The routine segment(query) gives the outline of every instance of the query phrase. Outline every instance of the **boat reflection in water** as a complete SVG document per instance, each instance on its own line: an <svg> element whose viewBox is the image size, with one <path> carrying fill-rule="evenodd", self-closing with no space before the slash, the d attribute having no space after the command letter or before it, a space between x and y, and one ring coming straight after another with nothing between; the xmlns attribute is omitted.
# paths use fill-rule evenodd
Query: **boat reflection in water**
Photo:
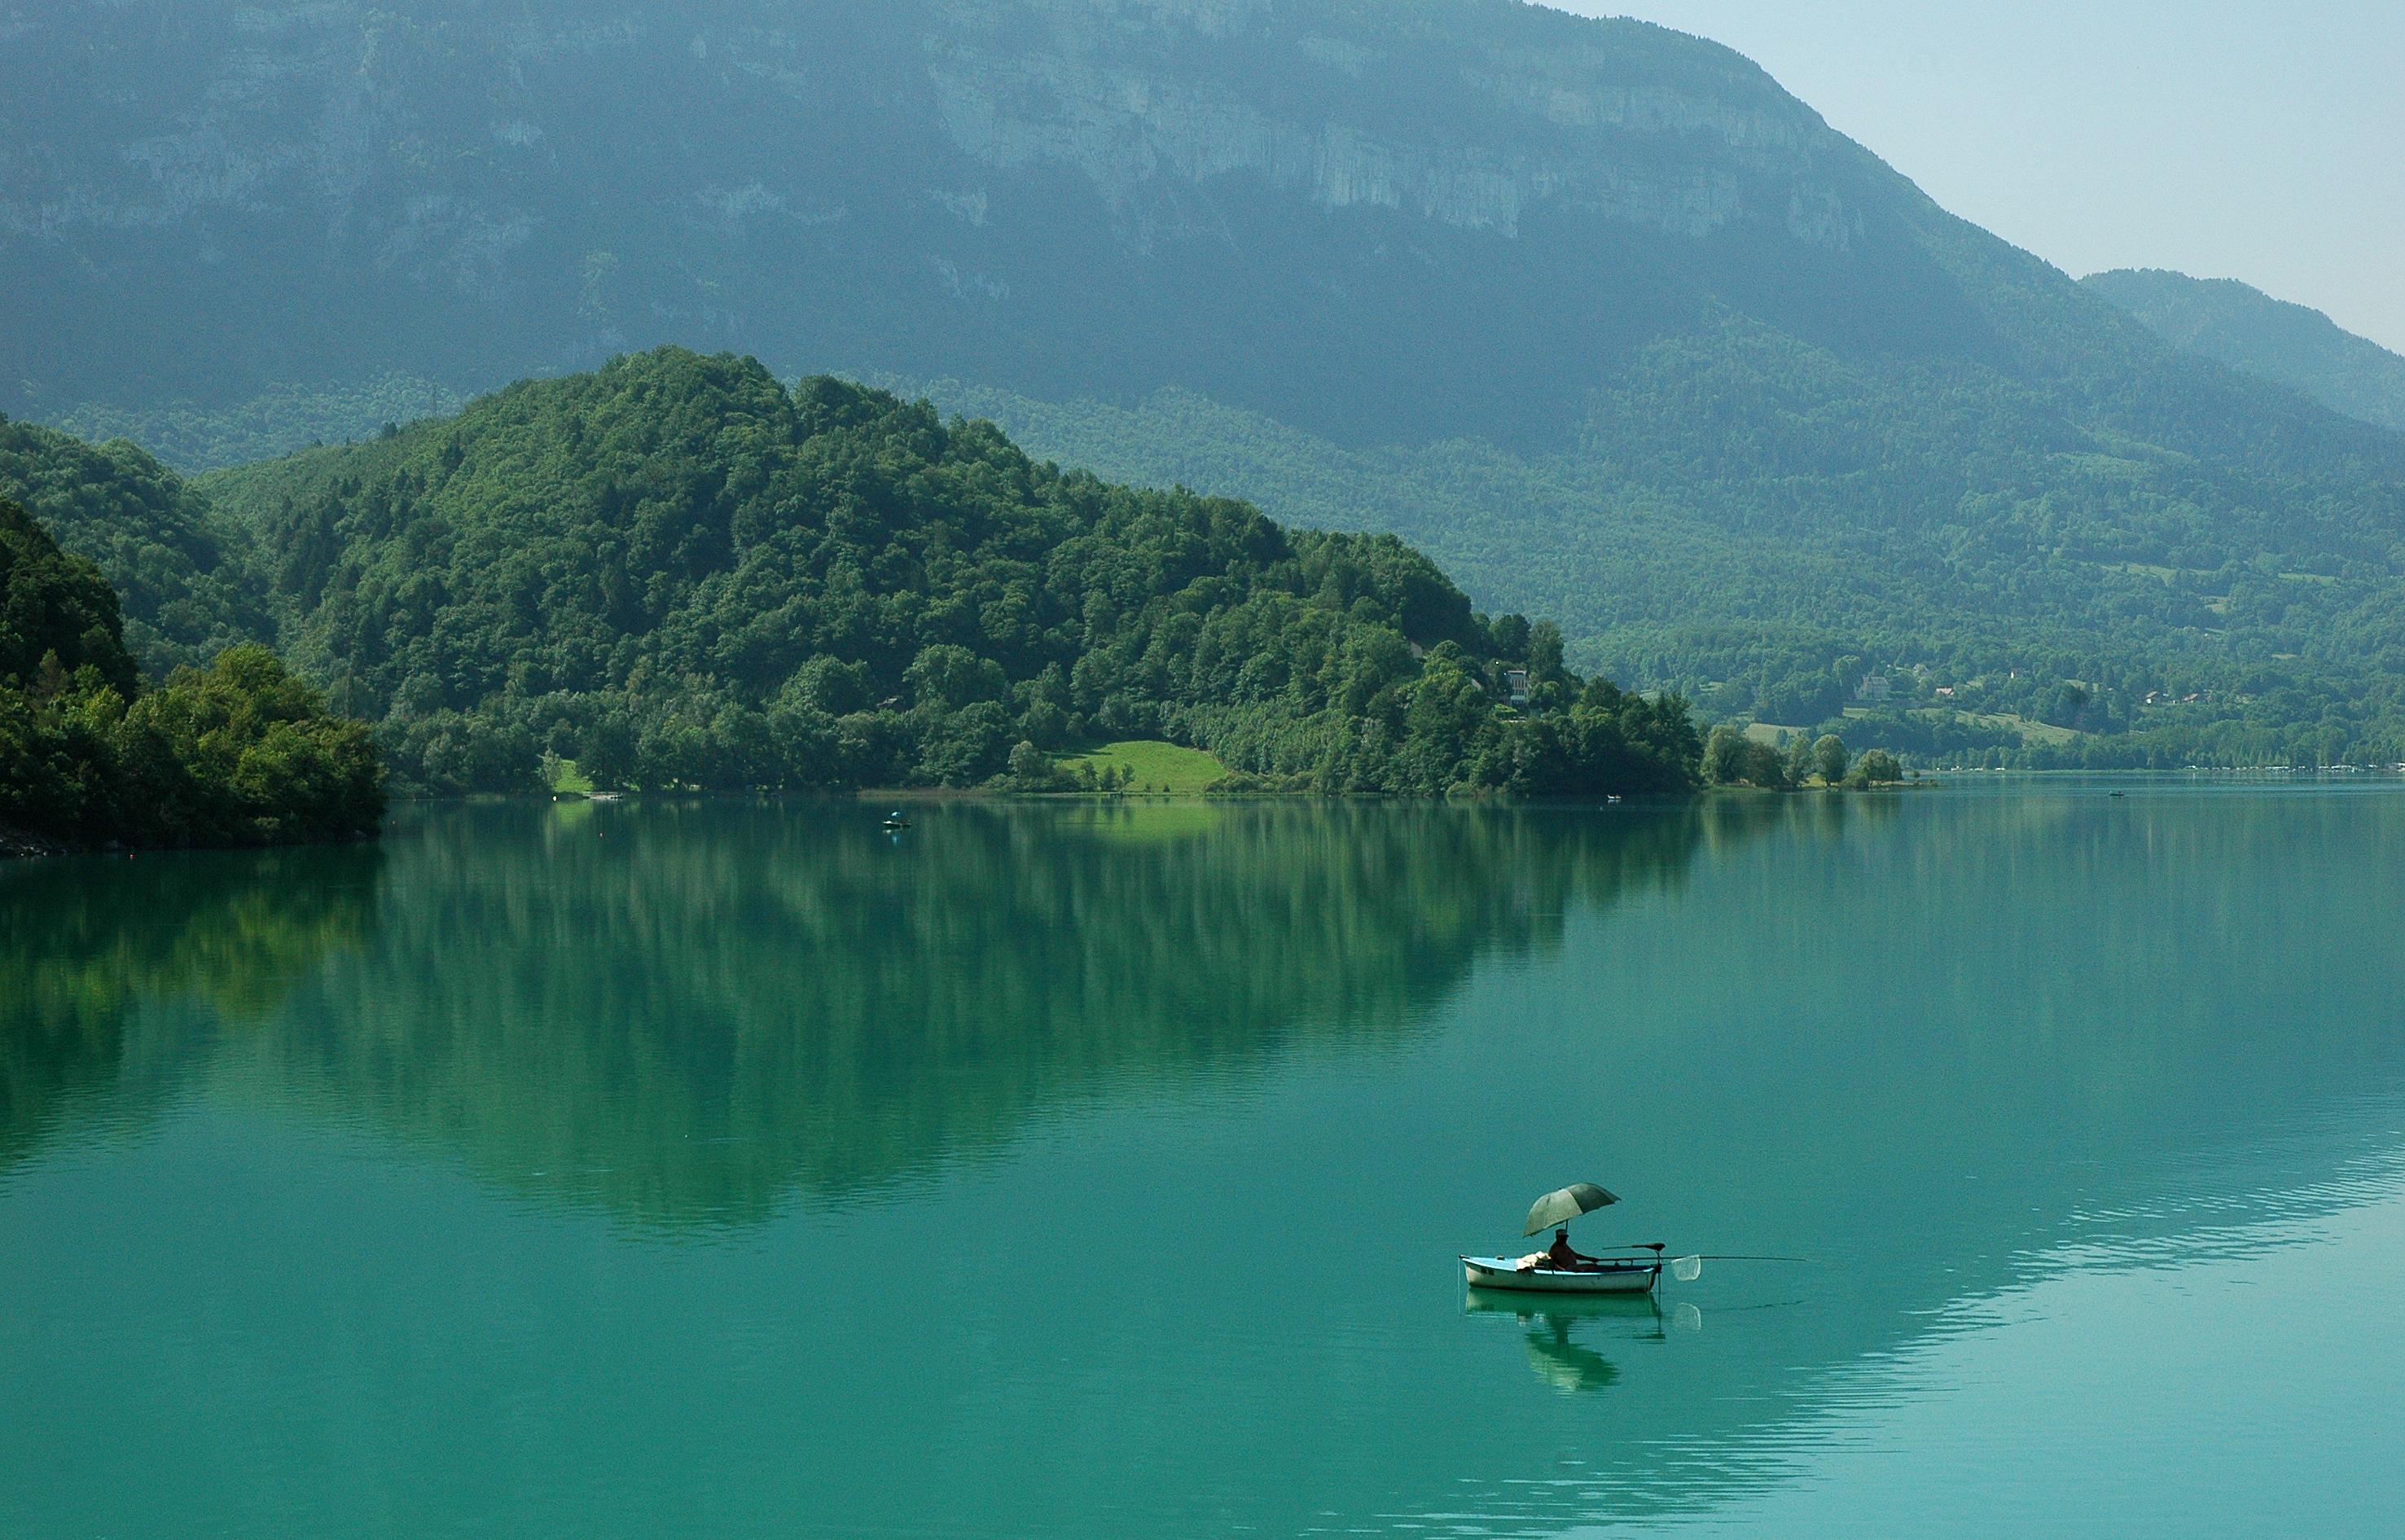
<svg viewBox="0 0 2405 1540"><path fill-rule="evenodd" d="M1340 802L913 804L898 847L856 801L403 804L377 846L0 864L0 1533L550 1532L725 1540L794 1527L868 1534L893 1526L893 1449L916 1449L910 1527L930 1535L1512 1533L1723 1524L1778 1533L2239 1530L2373 1534L2399 1335L2372 1306L2312 1334L2377 1285L2305 1260L2304 1234L2382 1239L2405 1097L2403 791L2152 791L2119 801L2052 782L1919 796L1719 799L1656 811ZM1498 1220L1500 1200L1578 1170L1645 1173L1613 1230L1843 1264L1709 1266L1648 1297L1464 1296L1440 1260ZM2187 1291L2187 1256L2320 1289L2266 1335L2235 1293ZM1280 1309L1258 1309L1260 1238L1317 1233L1337 1199L1380 1253L1312 1246L1281 1259ZM1141 1289L1117 1267L1061 1267L1174 1191ZM909 1255L941 1191L942 1255L829 1291L829 1258ZM1520 1118L1500 1158L1493 1118L1538 1088L1563 1115ZM2145 1326L2171 1298L2198 1301L2180 1341Z"/></svg>
<svg viewBox="0 0 2405 1540"><path fill-rule="evenodd" d="M1464 1292L1464 1315L1510 1315L1525 1329L1525 1346L1530 1367L1540 1380L1565 1394L1599 1391L1618 1382L1620 1368L1593 1348L1572 1338L1573 1330L1587 1337L1624 1341L1661 1341L1665 1336L1662 1311L1653 1295L1540 1295L1470 1288Z"/></svg>

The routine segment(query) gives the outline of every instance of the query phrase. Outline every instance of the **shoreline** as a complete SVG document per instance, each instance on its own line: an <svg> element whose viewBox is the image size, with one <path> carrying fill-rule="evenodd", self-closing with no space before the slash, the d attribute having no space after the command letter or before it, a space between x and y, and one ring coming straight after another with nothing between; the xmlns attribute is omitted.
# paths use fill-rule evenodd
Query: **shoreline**
<svg viewBox="0 0 2405 1540"><path fill-rule="evenodd" d="M383 827L322 837L209 843L186 839L163 844L133 844L112 839L94 846L73 844L0 824L0 861L80 856L131 857L146 853L190 853L234 850L287 849L373 842L383 837Z"/></svg>

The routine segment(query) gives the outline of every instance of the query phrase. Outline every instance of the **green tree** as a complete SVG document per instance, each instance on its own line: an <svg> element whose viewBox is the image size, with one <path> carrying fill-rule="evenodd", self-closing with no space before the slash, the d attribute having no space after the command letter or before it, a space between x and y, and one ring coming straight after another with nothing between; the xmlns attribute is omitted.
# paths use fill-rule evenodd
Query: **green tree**
<svg viewBox="0 0 2405 1540"><path fill-rule="evenodd" d="M1873 785L1894 783L1903 779L1904 772L1898 761L1884 749L1874 749L1865 751L1856 763L1852 777L1859 784Z"/></svg>
<svg viewBox="0 0 2405 1540"><path fill-rule="evenodd" d="M1840 784L1847 772L1849 763L1849 752L1842 739L1833 733L1821 736L1811 747L1813 771L1829 786Z"/></svg>
<svg viewBox="0 0 2405 1540"><path fill-rule="evenodd" d="M161 688L146 688L123 643L115 597L91 562L61 553L45 530L14 504L0 500L0 822L65 842L251 844L335 838L373 831L385 809L382 765L365 724L327 716L321 700L261 647L225 648L207 669L178 668Z"/></svg>
<svg viewBox="0 0 2405 1540"><path fill-rule="evenodd" d="M1163 737L1209 749L1237 772L1331 791L1668 791L1694 785L1699 749L1682 700L1601 695L1567 667L1557 626L1481 620L1442 571L1398 539L1283 529L1243 502L1112 485L1027 458L989 423L940 420L929 406L823 377L785 389L753 361L668 349L616 360L596 373L528 383L366 443L222 475L208 483L222 515L256 525L293 661L344 707L369 715L403 784L436 793L531 787L543 753L573 759L599 784L625 786L979 785L1006 773L1015 744L1049 751L1102 737ZM1495 705L1503 664L1526 661L1543 733L1514 736Z"/></svg>
<svg viewBox="0 0 2405 1540"><path fill-rule="evenodd" d="M234 642L268 639L274 629L248 571L246 533L214 517L208 499L145 451L124 439L93 445L68 434L0 417L0 498L14 498L41 524L63 550L91 560L121 601L121 634L127 649L155 677L176 665L205 663L217 651Z"/></svg>
<svg viewBox="0 0 2405 1540"><path fill-rule="evenodd" d="M1750 738L1742 728L1725 722L1714 728L1704 748L1703 760L1704 776L1710 783L1726 786L1748 785L1765 790L1785 790L1791 786L1785 760L1771 745Z"/></svg>
<svg viewBox="0 0 2405 1540"><path fill-rule="evenodd" d="M92 562L63 553L47 531L17 504L0 498L0 679L21 689L56 692L58 677L91 670L96 680L124 697L133 696L139 685L139 671L121 641L119 599Z"/></svg>
<svg viewBox="0 0 2405 1540"><path fill-rule="evenodd" d="M1064 782L1050 758L1032 741L1022 740L1011 749L1007 762L1007 776L1013 790L1027 791L1049 791L1060 788Z"/></svg>

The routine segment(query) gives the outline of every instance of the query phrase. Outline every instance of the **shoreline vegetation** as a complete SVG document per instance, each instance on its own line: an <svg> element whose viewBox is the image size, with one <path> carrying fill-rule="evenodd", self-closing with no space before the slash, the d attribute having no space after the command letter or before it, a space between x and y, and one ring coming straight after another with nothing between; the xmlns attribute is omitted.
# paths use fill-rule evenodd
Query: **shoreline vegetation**
<svg viewBox="0 0 2405 1540"><path fill-rule="evenodd" d="M487 792L856 791L865 796L1374 796L1573 801L1904 785L1901 759L1883 746L1854 754L1839 734L1719 723L1705 737L1677 693L1633 693L1569 670L1554 623L1481 613L1430 560L1395 538L1281 528L1245 502L1126 487L1029 459L994 427L829 377L781 385L753 360L664 348L570 377L524 382L444 417L185 483L129 442L91 446L53 430L1 422L0 490L28 490L93 559L65 550L11 503L8 629L0 640L0 848L11 853L348 839L374 833L389 789L413 800Z"/></svg>
<svg viewBox="0 0 2405 1540"><path fill-rule="evenodd" d="M0 372L0 484L120 588L132 651L153 674L257 640L379 732L398 785L439 792L526 785L544 750L630 782L881 779L921 771L930 743L908 721L798 753L791 729L920 703L899 676L932 644L1000 663L1006 716L1053 662L1066 677L1041 693L1094 739L1163 734L1261 776L1319 770L1343 721L1231 741L1282 685L1150 676L1154 591L1138 564L1054 563L1022 537L1085 511L1245 497L1319 577L1310 530L1386 530L1489 610L1552 619L1573 667L1642 694L1676 690L1695 717L1884 749L1908 765L2104 769L2405 761L2405 359L2235 282L2128 271L2073 277L1958 217L1736 53L1663 28L1475 1L1233 7L1069 6L1055 23L990 30L987 7L935 7L927 26L984 63L958 77L1016 146L956 195L957 128L885 7L824 7L783 42L826 89L789 91L721 60L664 92L658 28L529 77L513 7L455 7L430 31L375 24L373 49L343 44L353 7L292 7L271 91L244 7L199 0L162 49L139 7L65 7L6 55L36 77L111 82L25 97L26 124L52 123L45 207L152 210L138 220L62 216L15 272L20 366ZM1051 78L1069 36L1083 69L1173 75L1218 106L1153 127L1219 141L1218 112L1377 146L1419 193L1343 214L1246 148L1134 162L1099 150L1083 94L1002 84ZM1558 120L1486 98L1526 104L1661 90L1747 135ZM970 719L924 771L948 782L1029 740L1056 757L1078 741ZM408 130L365 182L316 170L361 145L309 103L341 101ZM746 349L784 381L784 402L721 363L667 351L603 356L682 336ZM205 111L209 175L161 169L204 76L230 91ZM1133 238L1157 208L1215 209L1242 241ZM563 147L667 144L705 189ZM786 685L816 655L871 665L865 699ZM1686 234L1647 213L1647 189L1718 189ZM845 148L794 157L755 194L749 168L766 143ZM1323 781L1431 780L1351 753ZM835 362L928 411L798 374ZM1488 175L1542 165L1511 207L1484 208ZM487 98L550 138L485 119Z"/></svg>
<svg viewBox="0 0 2405 1540"><path fill-rule="evenodd" d="M1742 725L1723 723L1714 727L1701 752L1704 779L1713 786L1747 786L1765 791L1795 790L1813 785L1857 790L1902 783L1906 772L1893 754L1877 747L1853 757L1839 735L1795 735L1784 750L1750 734Z"/></svg>
<svg viewBox="0 0 2405 1540"><path fill-rule="evenodd" d="M754 360L662 348L578 376L522 382L446 417L187 483L130 442L93 446L50 428L0 422L0 489L23 495L60 539L21 511L10 526L22 600L1 668L0 820L22 849L254 844L357 837L376 828L387 796L535 791L574 796L658 789L805 791L900 786L1010 792L1556 797L1684 795L1700 788L1702 744L1681 695L1635 693L1565 667L1560 629L1513 614L1484 616L1430 560L1394 537L1287 529L1236 500L1127 487L1030 459L992 427L830 377L783 386Z"/></svg>
<svg viewBox="0 0 2405 1540"><path fill-rule="evenodd" d="M1693 790L1701 746L1681 696L1642 697L1565 668L1559 628L1515 615L1484 616L1430 560L1395 538L1281 528L1247 503L1172 490L1139 490L1030 459L994 427L830 377L783 386L754 360L663 348L578 375L527 382L375 440L211 475L194 484L254 552L282 649L339 710L373 722L399 791L412 795L545 789L542 766L570 762L594 788L807 789L906 785L1066 791L1084 758L1095 777L1162 778L1085 756L1090 744L1154 741L1208 752L1248 787L1343 793L1657 794Z"/></svg>
<svg viewBox="0 0 2405 1540"><path fill-rule="evenodd" d="M118 596L91 562L65 553L19 504L0 498L0 854L15 856L128 848L266 845L359 838L375 833L387 805L383 768L365 724L327 716L319 698L263 647L240 644L218 652L207 668L177 667L158 684L145 679L125 646Z"/></svg>
<svg viewBox="0 0 2405 1540"><path fill-rule="evenodd" d="M1378 793L1334 794L1251 789L1233 782L1193 790L1167 790L1137 782L1124 788L1031 791L993 786L955 788L921 786L811 789L791 792L763 787L717 791L694 788L657 788L637 792L479 793L467 798L401 798L428 804L549 798L553 802L607 801L638 804L649 799L823 797L872 805L893 803L906 805L1028 801L1092 805L1320 798L1340 801L1424 801L1537 806L1588 806L1592 797L1512 798L1495 793L1450 793L1441 798L1396 799ZM2405 766L2199 766L2160 770L2031 769L1971 765L1938 769L1906 768L1898 779L1875 779L1850 773L1835 783L1814 777L1770 787L1745 780L1706 783L1692 793L1657 797L1612 798L1637 807L1679 805L1714 797L1776 797L1791 791L1855 792L1933 791L1975 777L2047 782L2072 780L2108 786L2187 782L2202 779L2405 779Z"/></svg>
<svg viewBox="0 0 2405 1540"><path fill-rule="evenodd" d="M557 764L573 763L585 790L995 786L1028 791L1085 790L1082 773L1184 792L1565 797L1676 794L1721 783L1782 788L1829 779L1792 752L1830 735L1916 768L2116 768L2089 684L2052 685L2020 715L1902 670L1864 681L1839 659L1804 699L1629 691L1567 668L1561 629L1515 615L1481 616L1443 570L1399 539L1281 527L1243 501L1120 486L1030 458L992 426L829 377L781 385L753 360L662 347L580 375L521 382L444 416L186 481L129 441L92 445L50 428L0 420L0 494L18 497L120 591L128 648L153 679L248 642L269 649L337 715L366 721L399 795L549 790ZM1215 755L1224 770L1198 781L1094 757L1094 747L1141 741ZM1926 715L1926 694L2023 747L1902 731ZM1704 762L1719 722L1748 733L1787 759ZM2268 742L2231 763L2274 763Z"/></svg>
<svg viewBox="0 0 2405 1540"><path fill-rule="evenodd" d="M868 803L1038 798L1068 800L1164 800L1329 795L1307 785L1282 785L1230 768L1206 751L1159 740L1126 740L1093 746L1055 758L1018 756L1015 770L972 786L905 785L811 789ZM1700 791L1749 792L1812 790L1844 791L1936 786L1936 779L1921 780L1880 749L1854 757L1834 735L1804 746L1804 754L1786 757L1732 750L1740 735L1723 725L1704 750ZM573 762L553 759L543 767L550 796L556 801L589 800L598 791ZM1516 800L1494 789L1456 787L1443 793L1446 800L1588 802L1593 795ZM650 791L670 796L709 794L710 788L666 787ZM781 788L726 789L736 794L774 794Z"/></svg>

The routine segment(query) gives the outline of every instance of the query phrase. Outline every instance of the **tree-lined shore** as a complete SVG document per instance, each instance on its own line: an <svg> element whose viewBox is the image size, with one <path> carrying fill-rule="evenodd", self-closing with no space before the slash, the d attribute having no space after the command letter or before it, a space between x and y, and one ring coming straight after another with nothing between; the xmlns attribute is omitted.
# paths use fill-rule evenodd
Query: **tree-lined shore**
<svg viewBox="0 0 2405 1540"><path fill-rule="evenodd" d="M752 360L666 348L564 379L522 382L454 415L187 483L130 442L92 445L51 429L0 422L0 488L28 498L62 536L12 504L1 820L39 846L218 844L340 837L375 827L386 786L411 796L542 790L563 762L602 790L1075 789L1076 756L1102 741L1153 739L1207 751L1229 769L1222 791L1522 797L1683 794L1701 785L1702 746L1680 696L1636 694L1568 668L1557 626L1479 612L1437 566L1394 537L1287 530L1241 501L1119 486L1026 456L994 427L829 377L785 387Z"/></svg>
<svg viewBox="0 0 2405 1540"><path fill-rule="evenodd" d="M385 809L385 771L365 724L329 716L319 697L262 647L242 644L220 651L206 668L178 667L159 684L146 679L125 646L118 596L92 563L67 553L18 504L0 499L0 849L21 855L77 848L295 843L363 836L375 831Z"/></svg>

